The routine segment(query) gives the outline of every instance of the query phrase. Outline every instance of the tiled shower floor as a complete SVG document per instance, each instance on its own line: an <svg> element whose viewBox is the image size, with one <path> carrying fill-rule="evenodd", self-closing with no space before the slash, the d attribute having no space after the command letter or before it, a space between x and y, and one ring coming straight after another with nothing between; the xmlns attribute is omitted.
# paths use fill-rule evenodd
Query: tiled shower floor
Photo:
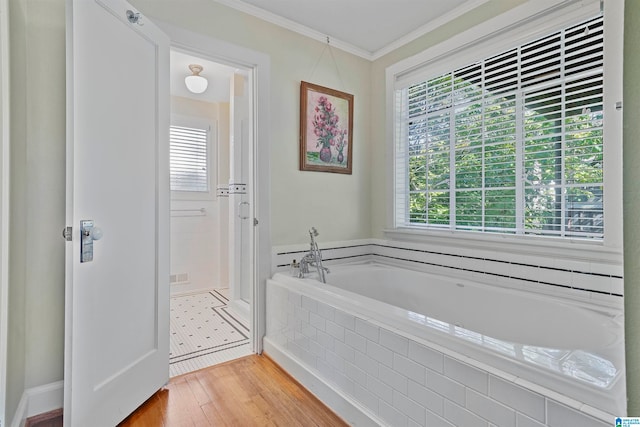
<svg viewBox="0 0 640 427"><path fill-rule="evenodd" d="M249 328L245 321L228 309L228 289L218 289L201 293L172 297L170 304L170 376L172 377L245 356L250 354L249 335Z"/></svg>

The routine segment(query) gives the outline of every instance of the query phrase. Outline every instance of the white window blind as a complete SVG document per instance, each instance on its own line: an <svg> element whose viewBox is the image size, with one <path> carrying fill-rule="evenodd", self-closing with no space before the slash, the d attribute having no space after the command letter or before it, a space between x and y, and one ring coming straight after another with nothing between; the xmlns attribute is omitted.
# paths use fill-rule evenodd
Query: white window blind
<svg viewBox="0 0 640 427"><path fill-rule="evenodd" d="M201 192L209 192L208 162L209 152L208 135L208 130L190 127L174 126L170 126L170 187L172 191Z"/></svg>
<svg viewBox="0 0 640 427"><path fill-rule="evenodd" d="M600 16L458 69L435 76L396 91L396 225L403 227L429 227L462 230L602 239L604 230L603 186L603 18Z"/></svg>

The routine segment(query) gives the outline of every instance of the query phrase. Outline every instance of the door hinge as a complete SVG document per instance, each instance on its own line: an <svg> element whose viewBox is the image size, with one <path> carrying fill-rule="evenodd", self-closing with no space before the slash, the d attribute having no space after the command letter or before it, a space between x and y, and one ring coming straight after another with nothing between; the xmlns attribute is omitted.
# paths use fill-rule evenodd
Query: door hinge
<svg viewBox="0 0 640 427"><path fill-rule="evenodd" d="M256 226L260 223L259 222L257 218L254 218L254 226Z"/></svg>
<svg viewBox="0 0 640 427"><path fill-rule="evenodd" d="M67 241L72 241L72 227L70 226L68 226L63 229L62 234L63 238Z"/></svg>

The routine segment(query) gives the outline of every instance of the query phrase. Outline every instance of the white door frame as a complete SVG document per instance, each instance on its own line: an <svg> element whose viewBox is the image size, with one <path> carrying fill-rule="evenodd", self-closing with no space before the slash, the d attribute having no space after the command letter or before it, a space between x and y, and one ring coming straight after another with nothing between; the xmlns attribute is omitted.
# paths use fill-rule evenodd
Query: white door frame
<svg viewBox="0 0 640 427"><path fill-rule="evenodd" d="M250 145L253 159L253 174L254 206L252 206L252 216L258 220L254 235L254 278L252 290L251 325L252 346L255 353L262 353L262 338L265 334L266 324L265 306L266 298L266 281L271 273L270 194L270 154L269 109L270 59L268 55L158 21L153 22L170 37L171 47L217 62L233 66L241 66L250 70L252 75L253 129Z"/></svg>
<svg viewBox="0 0 640 427"><path fill-rule="evenodd" d="M7 357L8 287L9 207L9 103L9 35L8 0L0 0L0 145L0 273L0 426L7 425L5 420Z"/></svg>

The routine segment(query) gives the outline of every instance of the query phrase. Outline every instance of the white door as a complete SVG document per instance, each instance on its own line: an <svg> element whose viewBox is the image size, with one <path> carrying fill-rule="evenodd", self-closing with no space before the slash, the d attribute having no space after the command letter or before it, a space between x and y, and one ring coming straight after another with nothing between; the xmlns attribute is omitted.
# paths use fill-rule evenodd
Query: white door
<svg viewBox="0 0 640 427"><path fill-rule="evenodd" d="M65 395L64 426L115 426L168 381L169 343L169 201L168 171L169 96L168 92L169 40L150 21L141 16L136 22L135 9L122 0L68 0L67 91L68 148L67 155L67 226L72 226L72 242L66 242ZM81 220L90 220L102 230L103 237L93 242L93 259L82 263L80 225Z"/></svg>

